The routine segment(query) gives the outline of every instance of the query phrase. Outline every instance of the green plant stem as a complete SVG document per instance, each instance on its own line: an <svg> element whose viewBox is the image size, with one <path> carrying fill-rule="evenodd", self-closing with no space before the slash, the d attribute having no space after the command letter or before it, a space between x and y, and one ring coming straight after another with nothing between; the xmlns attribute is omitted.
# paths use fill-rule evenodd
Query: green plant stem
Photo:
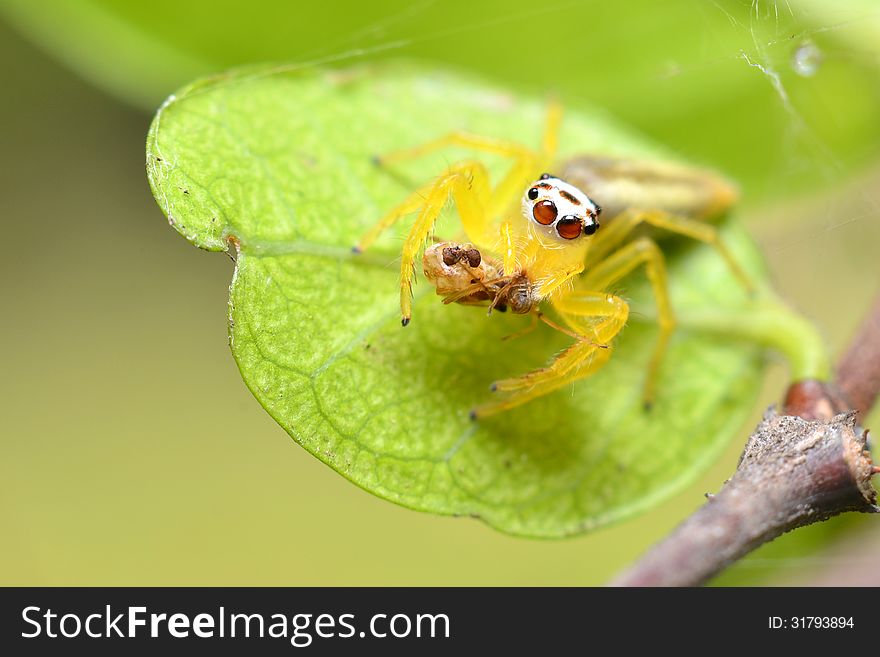
<svg viewBox="0 0 880 657"><path fill-rule="evenodd" d="M787 307L780 299L765 294L740 312L733 313L722 310L700 313L689 313L680 317L680 323L682 327L751 341L782 353L788 361L792 380L813 379L829 381L832 373L831 358L826 342L812 322Z"/></svg>

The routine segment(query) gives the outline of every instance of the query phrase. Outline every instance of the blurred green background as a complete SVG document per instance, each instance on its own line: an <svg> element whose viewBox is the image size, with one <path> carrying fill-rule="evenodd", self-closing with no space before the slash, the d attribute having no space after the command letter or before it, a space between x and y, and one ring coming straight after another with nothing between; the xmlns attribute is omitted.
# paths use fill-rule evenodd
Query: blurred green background
<svg viewBox="0 0 880 657"><path fill-rule="evenodd" d="M226 294L233 263L225 256L196 251L166 225L150 194L144 172L144 140L152 113L165 96L198 75L259 61L324 61L336 67L366 59L409 57L472 70L516 89L560 96L567 105L597 103L689 158L724 171L743 185L742 218L763 246L781 293L819 323L835 352L844 344L877 287L880 195L880 11L871 0L760 2L678 0L658 3L448 1L334 2L124 2L108 0L0 0L2 206L6 244L0 281L4 303L0 340L4 347L0 396L4 455L0 462L0 509L6 533L0 547L0 584L205 584L209 585L450 584L600 584L665 534L732 473L743 441L732 443L723 458L692 487L638 519L578 539L536 542L504 536L472 520L434 517L390 505L354 487L297 447L255 402L240 379L226 342ZM836 541L869 531L865 518L850 517L795 532L748 557L718 580L720 584L807 582L840 560L825 554ZM764 406L776 401L786 382L784 366L773 364L762 397Z"/></svg>

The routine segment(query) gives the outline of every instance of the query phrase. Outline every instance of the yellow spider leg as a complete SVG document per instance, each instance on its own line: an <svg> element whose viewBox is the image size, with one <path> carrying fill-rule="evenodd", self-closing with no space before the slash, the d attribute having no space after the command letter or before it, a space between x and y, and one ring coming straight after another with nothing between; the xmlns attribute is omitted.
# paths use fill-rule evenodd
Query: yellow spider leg
<svg viewBox="0 0 880 657"><path fill-rule="evenodd" d="M547 367L538 369L520 376L495 382L491 389L503 392L511 392L534 387L539 387L548 391L555 389L555 380L575 370L585 376L596 369L582 369L583 362L591 356L590 348L608 351L610 342L620 331L626 323L629 313L629 306L621 297L599 292L575 291L554 299L554 305L566 321L575 331L578 342L564 351ZM601 321L594 323L584 322L582 318L597 318ZM567 334L572 334L548 321L550 325Z"/></svg>
<svg viewBox="0 0 880 657"><path fill-rule="evenodd" d="M468 184L456 184L452 189L465 232L473 243L482 249L490 248L493 241L489 232L490 218L484 210L490 194L489 174L481 163L473 161L466 161L449 167L446 173L413 193L389 213L379 220L370 231L365 234L354 248L355 252L361 252L373 244L379 235L405 216L425 206L428 198L450 175L463 180Z"/></svg>
<svg viewBox="0 0 880 657"><path fill-rule="evenodd" d="M570 281L584 270L584 265L581 263L575 267L553 273L541 280L538 290L538 294L541 298L545 298L554 294L558 294L561 287Z"/></svg>
<svg viewBox="0 0 880 657"><path fill-rule="evenodd" d="M497 217L507 209L512 199L517 198L525 186L535 178L542 163L549 164L553 160L558 142L558 133L562 115L561 106L557 103L550 104L541 153L537 152L516 142L480 136L464 132L454 132L416 147L392 152L377 158L377 162L382 165L392 164L426 155L440 149L453 146L468 148L514 159L514 164L493 192L487 211L491 217Z"/></svg>
<svg viewBox="0 0 880 657"><path fill-rule="evenodd" d="M625 246L594 266L586 275L583 282L585 287L593 289L606 289L641 265L645 265L647 276L652 288L657 306L660 331L657 344L649 364L644 390L644 399L646 406L650 406L654 399L657 374L670 337L674 329L676 322L669 298L665 262L662 251L651 239L642 237Z"/></svg>
<svg viewBox="0 0 880 657"><path fill-rule="evenodd" d="M585 341L576 343L560 355L560 358L577 362L578 368L568 367L565 373L550 377L541 383L530 388L519 390L505 398L480 405L473 409L470 414L473 419L489 416L521 405L531 400L559 389L600 369L609 360L611 353L611 349L598 348L589 342Z"/></svg>
<svg viewBox="0 0 880 657"><path fill-rule="evenodd" d="M507 155L514 158L514 162L507 174L494 189L487 213L494 217L508 210L512 199L519 198L526 186L533 181L542 168L548 168L554 163L558 146L558 137L562 119L562 108L558 102L552 101L549 106L541 147L539 153L516 144L517 150L510 150Z"/></svg>
<svg viewBox="0 0 880 657"><path fill-rule="evenodd" d="M391 211L383 217L365 234L361 238L358 243L353 249L357 254L369 248L381 234L405 216L418 210L424 205L426 196L434 187L436 183L432 182L424 186L417 191L413 193Z"/></svg>
<svg viewBox="0 0 880 657"><path fill-rule="evenodd" d="M595 350L607 350L588 338L584 337L559 353L549 366L534 370L521 376L495 381L491 386L492 392L514 392L526 389L543 388L552 384L558 379L567 375L577 368Z"/></svg>
<svg viewBox="0 0 880 657"><path fill-rule="evenodd" d="M382 166L420 157L443 148L455 146L476 150L514 159L514 163L510 170L492 192L487 202L486 213L491 218L497 217L508 208L512 199L517 198L525 186L535 177L538 166L538 155L530 149L515 142L505 140L483 137L463 132L454 132L416 147L392 152L377 159ZM473 242L485 246L492 246L494 236L468 233Z"/></svg>
<svg viewBox="0 0 880 657"><path fill-rule="evenodd" d="M590 261L599 262L616 247L640 224L644 223L706 243L712 246L727 264L731 271L748 291L754 291L754 286L750 278L745 272L720 238L717 228L704 222L690 218L657 211L627 211L616 217L605 230L600 230L589 253Z"/></svg>
<svg viewBox="0 0 880 657"><path fill-rule="evenodd" d="M405 240L401 255L400 272L400 301L402 325L406 326L409 322L412 314L412 283L415 273L415 261L418 254L448 198L449 190L449 185L447 180L441 178L436 186L427 195L418 217Z"/></svg>
<svg viewBox="0 0 880 657"><path fill-rule="evenodd" d="M560 127L561 127L563 113L561 104L556 99L552 99L549 104L547 113L547 117L542 141L541 152L542 158L545 166L549 166L555 161L558 148Z"/></svg>
<svg viewBox="0 0 880 657"><path fill-rule="evenodd" d="M539 175L540 161L538 154L530 151L524 151L523 153L516 155L513 164L507 173L496 186L492 192L487 211L490 216L497 217L509 210L514 202L518 200L525 189Z"/></svg>
<svg viewBox="0 0 880 657"><path fill-rule="evenodd" d="M455 146L491 153L506 157L532 156L531 150L515 142L480 136L464 132L456 131L413 148L399 150L377 157L377 162L382 165L393 164L402 161L417 158L446 147Z"/></svg>
<svg viewBox="0 0 880 657"><path fill-rule="evenodd" d="M451 195L456 203L462 222L470 236L474 232L481 234L486 233L489 218L484 209L484 200L488 193L488 177L483 166L476 162L465 162L453 166L444 174L435 180L420 199L421 207L418 217L406 237L401 254L400 275L400 298L402 323L405 327L411 318L412 306L412 283L415 273L415 261L444 206Z"/></svg>
<svg viewBox="0 0 880 657"><path fill-rule="evenodd" d="M584 333L583 322L582 318L597 318L601 320L592 324L590 333L593 339L600 344L608 344L624 328L629 316L629 305L625 300L618 296L608 293L577 290L565 294L561 294L553 298L553 305L573 328L580 333Z"/></svg>

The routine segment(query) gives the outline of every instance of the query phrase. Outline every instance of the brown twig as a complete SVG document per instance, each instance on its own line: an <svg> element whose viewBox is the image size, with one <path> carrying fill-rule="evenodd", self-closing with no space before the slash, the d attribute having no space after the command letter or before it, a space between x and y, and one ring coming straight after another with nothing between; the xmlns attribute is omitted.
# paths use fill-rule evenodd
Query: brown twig
<svg viewBox="0 0 880 657"><path fill-rule="evenodd" d="M835 385L811 380L796 382L788 389L781 416L770 410L748 440L734 476L719 491L638 562L610 584L617 586L691 586L705 583L731 563L763 544L794 528L820 521L847 511L877 512L876 495L870 480L876 471L867 448L867 434L858 427L858 415L867 413L880 393L880 296L840 362Z"/></svg>
<svg viewBox="0 0 880 657"><path fill-rule="evenodd" d="M871 309L838 365L837 372L837 384L846 399L850 401L852 408L858 411L864 416L873 406L880 392L880 295L877 296Z"/></svg>

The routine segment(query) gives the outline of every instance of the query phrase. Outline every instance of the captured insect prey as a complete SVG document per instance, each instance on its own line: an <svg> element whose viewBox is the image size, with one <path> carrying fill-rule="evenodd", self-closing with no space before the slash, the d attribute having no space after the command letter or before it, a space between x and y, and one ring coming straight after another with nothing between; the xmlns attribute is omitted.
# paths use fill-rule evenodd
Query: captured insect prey
<svg viewBox="0 0 880 657"><path fill-rule="evenodd" d="M555 103L550 108L541 147L536 151L516 143L456 132L411 149L387 154L377 160L384 167L454 145L511 159L509 173L497 182L491 181L487 168L477 159L454 163L436 178L404 199L363 236L355 251L366 250L382 232L414 212L417 216L404 241L401 253L399 288L402 325L412 320L412 286L418 257L447 201L452 198L468 241L443 241L425 248L422 258L423 272L445 304L456 303L532 316L569 336L573 342L544 367L490 384L497 398L474 407L470 416L479 419L520 405L594 373L612 357L615 337L624 329L630 314L629 302L612 292L616 282L643 265L656 301L659 338L646 367L643 396L646 407L656 399L656 378L677 319L668 294L665 258L652 233L636 230L643 225L710 244L748 291L753 285L725 246L711 221L723 215L736 199L735 187L714 173L679 165L602 157L580 157L561 163L555 161L562 113ZM552 308L560 324L545 316L545 306Z"/></svg>

